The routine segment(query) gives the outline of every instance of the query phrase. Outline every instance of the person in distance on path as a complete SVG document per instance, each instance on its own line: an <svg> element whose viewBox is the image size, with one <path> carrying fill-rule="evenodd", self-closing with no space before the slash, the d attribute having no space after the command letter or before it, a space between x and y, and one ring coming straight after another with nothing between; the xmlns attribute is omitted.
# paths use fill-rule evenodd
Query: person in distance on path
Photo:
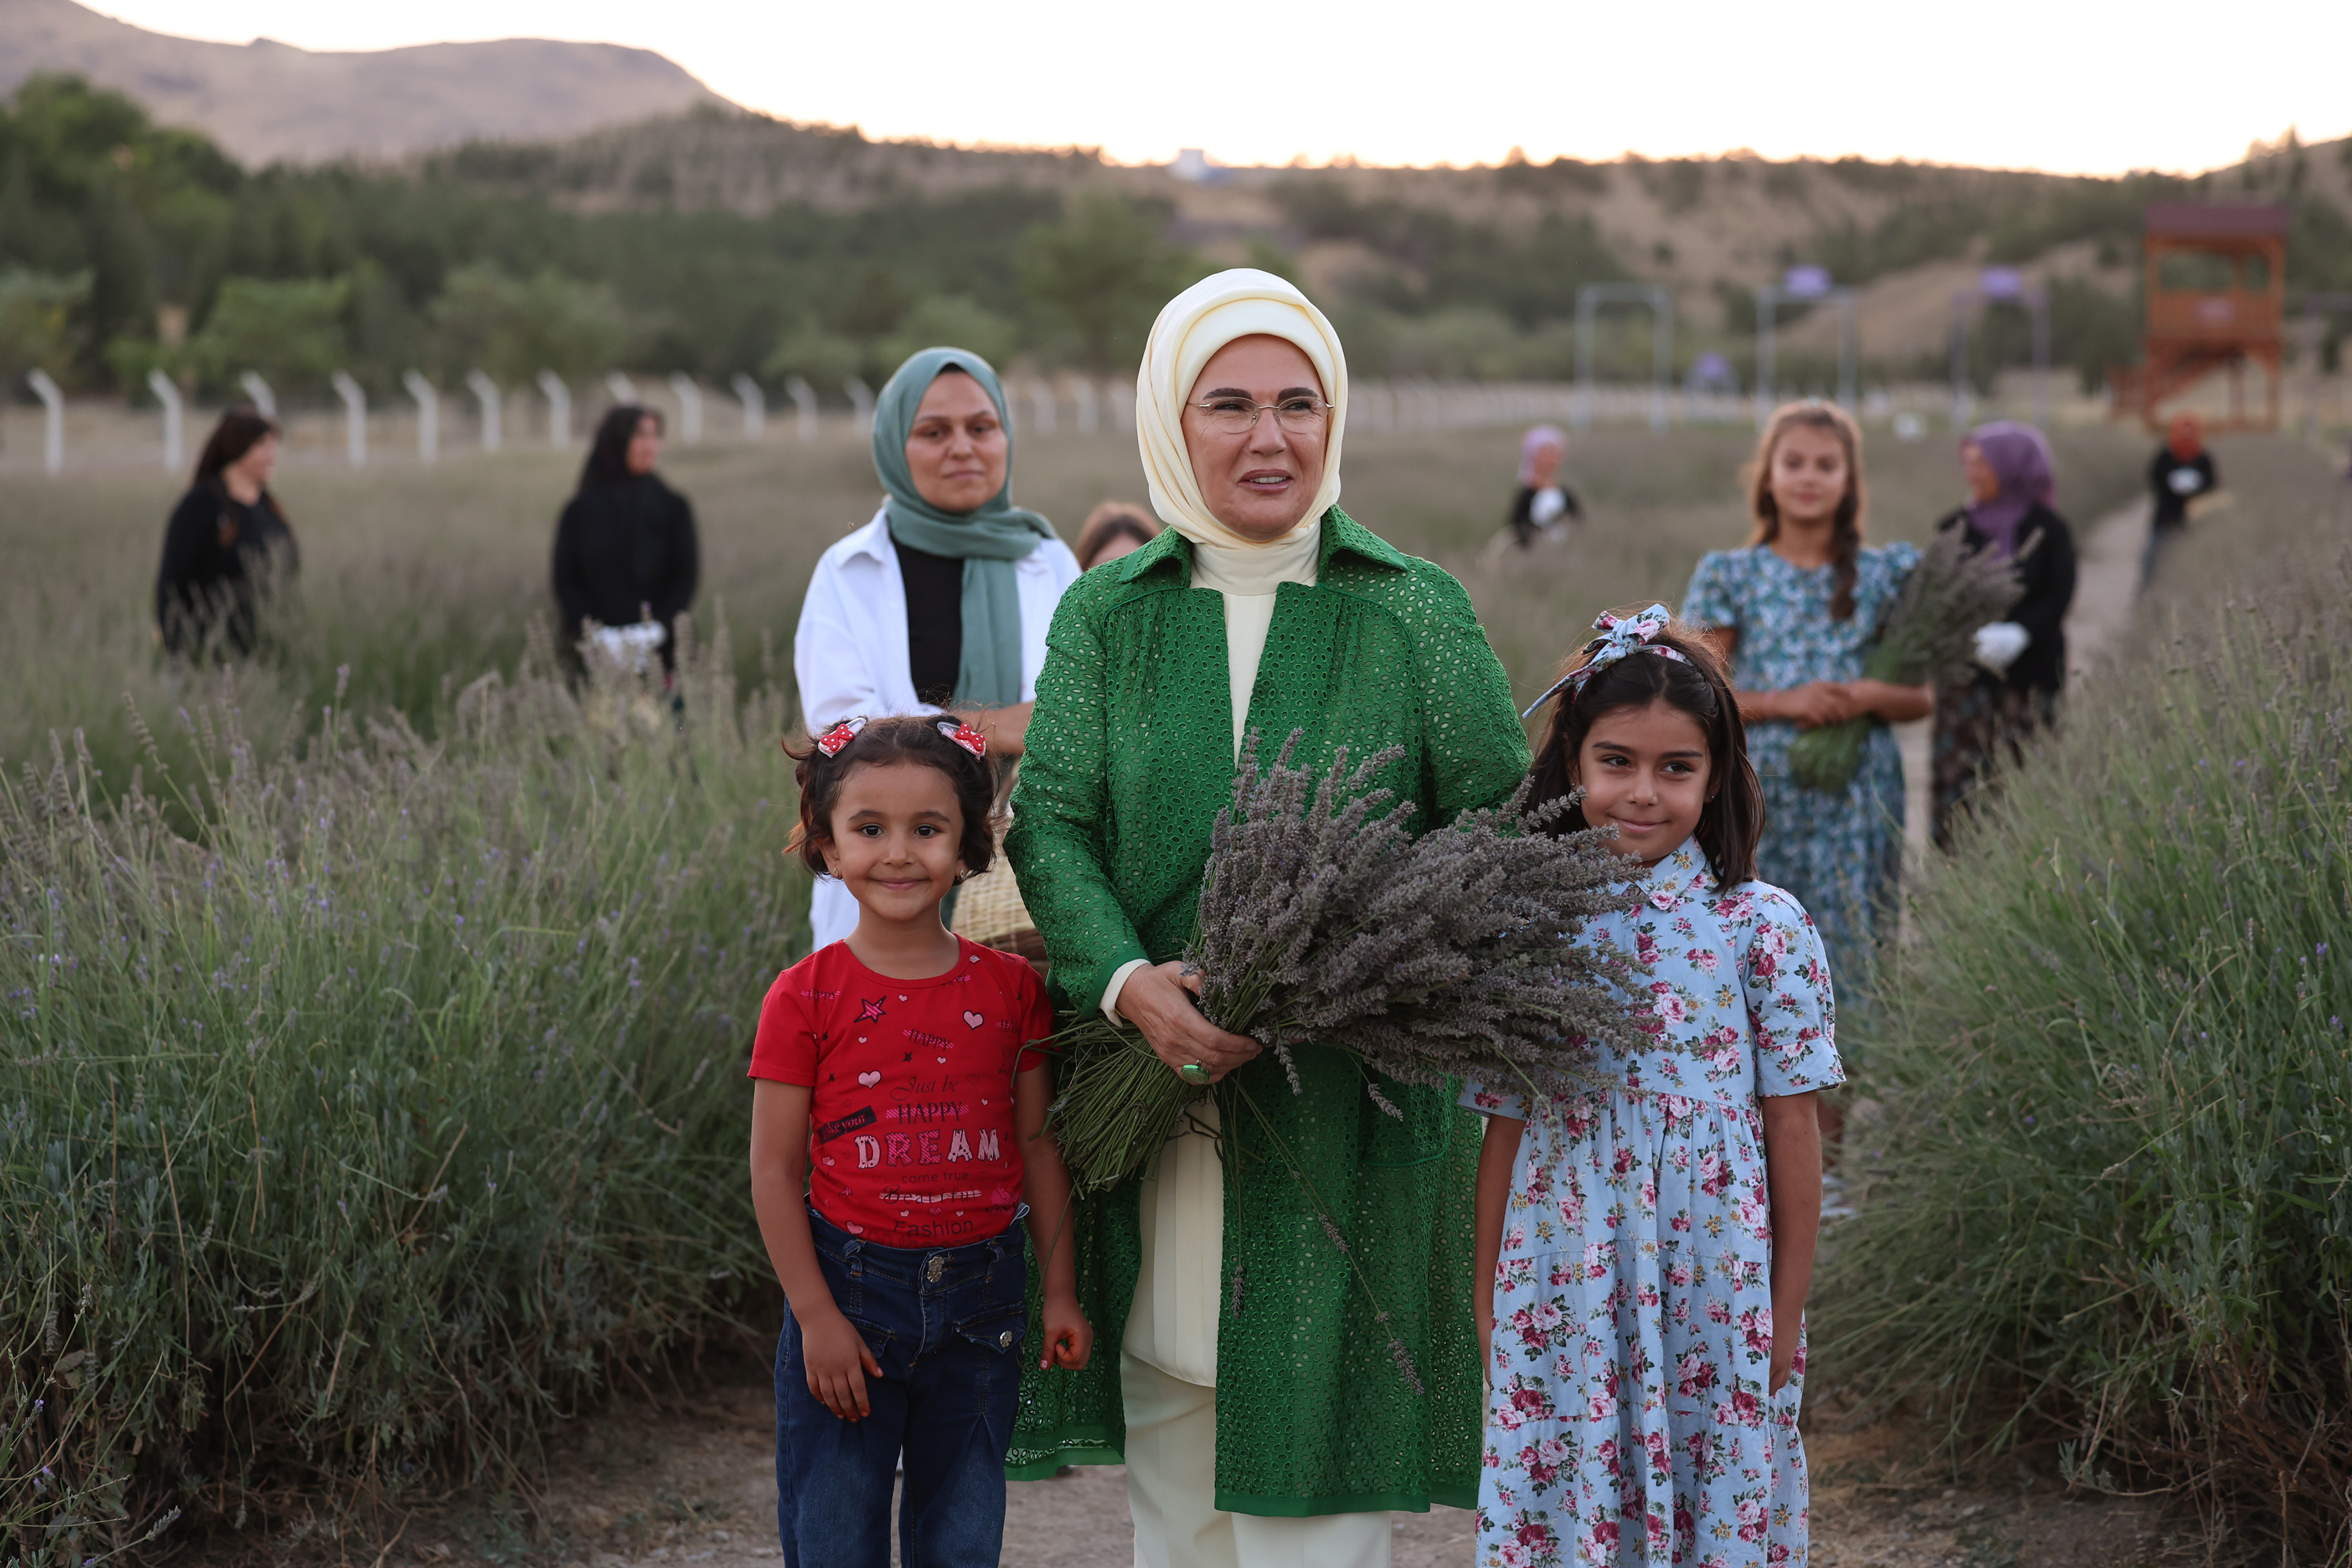
<svg viewBox="0 0 2352 1568"><path fill-rule="evenodd" d="M2004 619L1979 629L1976 639L1977 669L1972 681L1937 692L1933 759L1933 838L1948 850L1958 814L1969 804L1997 758L2016 761L2024 737L2052 721L2066 671L2064 625L2076 585L2076 554L2071 529L2055 510L2052 456L2045 437L2033 426L2000 420L1977 428L1962 444L1962 460L1972 503L1938 521L1938 531L1962 529L1967 545L2018 563L2020 595Z"/></svg>
<svg viewBox="0 0 2352 1568"><path fill-rule="evenodd" d="M2213 458L2204 445L2201 422L2196 415L2184 412L2172 418L2166 439L2150 462L2149 482L2154 500L2154 512L2139 579L2143 592L2152 578L2162 554L2186 531L2192 502L2215 491L2221 482Z"/></svg>
<svg viewBox="0 0 2352 1568"><path fill-rule="evenodd" d="M1905 794L1900 749L1887 725L1926 717L1934 704L1930 687L1896 685L1864 675L1866 657L1919 552L1907 542L1868 546L1861 432L1851 416L1832 404L1809 400L1777 409L1759 444L1750 479L1754 532L1747 548L1706 553L1695 571L1681 610L1685 618L1706 627L1733 673L1749 752L1760 779L1767 822L1756 853L1756 876L1796 897L1817 924L1841 995L1865 995L1901 867ZM1860 717L1873 720L1861 766L1841 793L1826 793L1798 782L1788 763L1790 749L1801 731ZM1843 1108L1827 1098L1821 1102L1823 1135L1834 1148L1843 1134Z"/></svg>

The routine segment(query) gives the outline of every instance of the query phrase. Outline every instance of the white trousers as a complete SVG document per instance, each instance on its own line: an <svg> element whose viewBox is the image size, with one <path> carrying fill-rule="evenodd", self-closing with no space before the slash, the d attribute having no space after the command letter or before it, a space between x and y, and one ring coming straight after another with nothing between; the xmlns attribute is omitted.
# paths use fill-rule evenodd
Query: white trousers
<svg viewBox="0 0 2352 1568"><path fill-rule="evenodd" d="M1120 1363L1128 1433L1125 1452L1129 1497L1134 1530L1136 1568L1390 1568L1391 1522L1386 1511L1284 1519L1227 1512L1215 1507L1215 1389L1178 1379L1123 1351Z"/></svg>

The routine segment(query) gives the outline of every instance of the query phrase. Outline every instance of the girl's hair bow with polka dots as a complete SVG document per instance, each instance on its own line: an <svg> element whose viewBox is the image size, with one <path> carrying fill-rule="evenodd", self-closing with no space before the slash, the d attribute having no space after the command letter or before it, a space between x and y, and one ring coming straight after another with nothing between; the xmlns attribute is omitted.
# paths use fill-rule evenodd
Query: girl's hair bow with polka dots
<svg viewBox="0 0 2352 1568"><path fill-rule="evenodd" d="M829 760L836 757L866 725L867 720L862 716L843 720L815 741L816 749Z"/></svg>

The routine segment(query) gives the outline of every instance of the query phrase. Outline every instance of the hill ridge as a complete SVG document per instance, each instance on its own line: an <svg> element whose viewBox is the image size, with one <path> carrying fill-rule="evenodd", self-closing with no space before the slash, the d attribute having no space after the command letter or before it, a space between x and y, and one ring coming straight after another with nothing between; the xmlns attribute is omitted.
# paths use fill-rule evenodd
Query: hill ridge
<svg viewBox="0 0 2352 1568"><path fill-rule="evenodd" d="M345 159L391 160L473 139L559 140L614 123L672 115L703 105L733 107L682 68L656 52L618 45L531 38L429 44L380 51L317 51L264 37L241 45L187 38L138 27L68 0L0 0L0 97L37 71L69 72L131 96L161 123L201 131L247 165Z"/></svg>

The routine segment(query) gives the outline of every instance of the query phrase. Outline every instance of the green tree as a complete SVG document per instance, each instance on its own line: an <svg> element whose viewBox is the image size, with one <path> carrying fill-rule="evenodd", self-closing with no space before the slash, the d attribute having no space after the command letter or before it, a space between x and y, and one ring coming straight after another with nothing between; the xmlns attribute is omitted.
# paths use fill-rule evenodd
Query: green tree
<svg viewBox="0 0 2352 1568"><path fill-rule="evenodd" d="M37 366L60 374L75 353L75 319L88 306L92 280L87 271L63 277L12 268L0 271L0 382L13 394L22 374Z"/></svg>
<svg viewBox="0 0 2352 1568"><path fill-rule="evenodd" d="M1150 324L1168 298L1200 273L1193 257L1165 240L1163 214L1107 192L1081 195L1059 223L1034 226L1024 238L1021 260L1023 289L1037 304L1075 329L1086 365L1097 373L1139 360Z"/></svg>
<svg viewBox="0 0 2352 1568"><path fill-rule="evenodd" d="M847 378L866 369L866 353L855 340L827 331L814 321L803 321L785 334L762 364L763 372L772 377L802 376L819 395L839 395Z"/></svg>
<svg viewBox="0 0 2352 1568"><path fill-rule="evenodd" d="M581 282L549 268L526 279L511 277L492 262L477 262L454 270L428 311L442 344L444 361L452 371L480 367L504 384L526 382L544 367L572 379L609 369L622 355L629 338L628 321L617 297L605 286Z"/></svg>
<svg viewBox="0 0 2352 1568"><path fill-rule="evenodd" d="M1012 320L959 295L928 297L910 307L895 331L879 343L876 367L887 375L907 358L928 346L955 346L975 353L1002 372L1018 345L1018 328Z"/></svg>
<svg viewBox="0 0 2352 1568"><path fill-rule="evenodd" d="M207 382L218 388L231 385L238 373L253 369L273 383L320 382L345 358L347 344L344 319L352 294L349 278L273 280L233 277L223 283L205 324L188 342L191 358Z"/></svg>

